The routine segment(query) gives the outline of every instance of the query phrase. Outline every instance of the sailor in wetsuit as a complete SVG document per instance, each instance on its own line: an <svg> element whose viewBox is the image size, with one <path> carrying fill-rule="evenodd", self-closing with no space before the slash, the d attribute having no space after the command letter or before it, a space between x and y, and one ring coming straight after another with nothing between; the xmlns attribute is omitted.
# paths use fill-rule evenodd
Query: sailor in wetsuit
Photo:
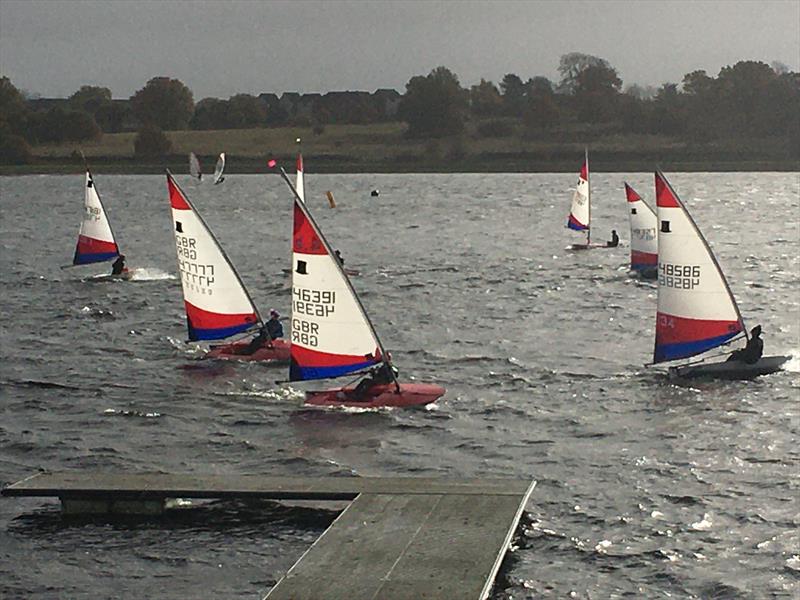
<svg viewBox="0 0 800 600"><path fill-rule="evenodd" d="M269 332L266 324L263 324L259 330L258 334L253 338L251 340L246 347L241 350L241 355L252 355L264 346L268 345L271 340Z"/></svg>
<svg viewBox="0 0 800 600"><path fill-rule="evenodd" d="M751 336L745 348L736 350L732 352L727 361L740 361L749 364L756 364L763 354L763 341L760 337L761 333L761 326L757 325L751 331Z"/></svg>
<svg viewBox="0 0 800 600"><path fill-rule="evenodd" d="M343 266L344 264L344 260L339 250L337 248L334 252L336 258L340 264L341 265Z"/></svg>
<svg viewBox="0 0 800 600"><path fill-rule="evenodd" d="M282 324L279 319L280 315L277 310L273 309L270 312L270 319L267 321L266 326L271 339L272 340L285 337Z"/></svg>
<svg viewBox="0 0 800 600"><path fill-rule="evenodd" d="M608 248L609 247L614 247L618 246L619 242L619 238L617 234L616 230L612 230L612 239L606 243Z"/></svg>
<svg viewBox="0 0 800 600"><path fill-rule="evenodd" d="M240 353L244 355L251 355L264 347L270 347L272 340L284 337L283 327L279 320L280 314L274 309L270 311L270 318L267 322L263 324L258 333Z"/></svg>
<svg viewBox="0 0 800 600"><path fill-rule="evenodd" d="M388 384L395 380L399 372L390 362L383 362L382 364L372 369L365 378L361 380L350 394L353 399L357 401L368 401L366 397L368 391L375 386Z"/></svg>
<svg viewBox="0 0 800 600"><path fill-rule="evenodd" d="M112 275L120 275L126 270L125 265L125 255L120 254L117 258L112 265Z"/></svg>

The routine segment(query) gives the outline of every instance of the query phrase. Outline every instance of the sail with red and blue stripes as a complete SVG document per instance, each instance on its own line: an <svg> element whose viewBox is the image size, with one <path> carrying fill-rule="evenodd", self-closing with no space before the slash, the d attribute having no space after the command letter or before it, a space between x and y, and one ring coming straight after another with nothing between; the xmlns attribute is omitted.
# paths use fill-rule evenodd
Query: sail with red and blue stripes
<svg viewBox="0 0 800 600"><path fill-rule="evenodd" d="M85 179L85 196L83 220L80 227L79 236L73 259L73 265L81 265L107 261L116 259L120 253L104 208L94 183L91 173L87 169Z"/></svg>
<svg viewBox="0 0 800 600"><path fill-rule="evenodd" d="M200 215L168 172L167 180L177 254L186 311L189 340L194 341L223 339L249 330L263 323L260 315L235 269L216 239Z"/></svg>
<svg viewBox="0 0 800 600"><path fill-rule="evenodd" d="M292 303L290 380L295 381L337 377L365 369L383 361L381 346L376 333L342 268L307 209L306 204L295 197L292 266Z"/></svg>
<svg viewBox="0 0 800 600"><path fill-rule="evenodd" d="M571 229L579 231L588 231L590 228L590 202L589 171L588 150L585 155L585 159L580 171L576 188L573 196L572 203L567 225Z"/></svg>
<svg viewBox="0 0 800 600"><path fill-rule="evenodd" d="M631 233L630 239L631 249L630 265L632 271L643 271L657 268L658 258L657 215L642 199L638 193L625 181L625 186Z"/></svg>
<svg viewBox="0 0 800 600"><path fill-rule="evenodd" d="M658 300L654 363L676 360L700 354L726 343L744 331L744 325L737 305L725 278L710 248L684 206L661 172L656 172L655 181L659 229L658 234Z"/></svg>

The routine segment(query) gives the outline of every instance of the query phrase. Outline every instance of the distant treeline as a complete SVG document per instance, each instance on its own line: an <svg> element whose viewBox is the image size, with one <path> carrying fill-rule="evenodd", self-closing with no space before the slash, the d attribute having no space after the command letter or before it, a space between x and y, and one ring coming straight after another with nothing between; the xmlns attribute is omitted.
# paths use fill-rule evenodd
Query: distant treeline
<svg viewBox="0 0 800 600"><path fill-rule="evenodd" d="M425 76L413 76L407 83L404 95L392 90L331 92L324 94L237 94L228 99L204 98L195 104L191 90L177 79L156 76L127 100L113 99L109 88L84 86L67 99L26 99L7 77L0 77L0 164L24 164L31 159L31 145L96 139L104 133L138 131L135 147L136 156L153 157L169 153L170 143L162 131L193 129L201 130L293 126L312 126L314 133L322 133L327 124L364 124L399 120L406 123L408 137L431 138L462 136L556 141L575 131L588 140L599 135L630 134L655 134L688 141L708 142L725 139L774 138L793 156L800 155L800 75L779 63L744 61L725 67L714 77L701 70L686 73L681 82L646 89L634 84L624 88L616 70L603 58L572 52L560 58L558 83L541 76L524 79L513 73L506 74L498 85L485 79L465 90L455 74L445 67L438 67Z"/></svg>

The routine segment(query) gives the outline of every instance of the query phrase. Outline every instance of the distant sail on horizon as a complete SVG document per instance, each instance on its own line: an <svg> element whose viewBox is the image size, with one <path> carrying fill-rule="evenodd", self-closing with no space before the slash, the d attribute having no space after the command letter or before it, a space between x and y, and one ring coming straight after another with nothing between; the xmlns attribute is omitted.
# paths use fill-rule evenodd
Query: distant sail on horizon
<svg viewBox="0 0 800 600"><path fill-rule="evenodd" d="M190 152L189 157L189 172L191 176L199 181L202 179L202 171L199 159L194 152Z"/></svg>
<svg viewBox="0 0 800 600"><path fill-rule="evenodd" d="M226 163L226 156L224 152L220 154L216 164L213 179L215 185L222 183L225 179L224 175L224 171Z"/></svg>

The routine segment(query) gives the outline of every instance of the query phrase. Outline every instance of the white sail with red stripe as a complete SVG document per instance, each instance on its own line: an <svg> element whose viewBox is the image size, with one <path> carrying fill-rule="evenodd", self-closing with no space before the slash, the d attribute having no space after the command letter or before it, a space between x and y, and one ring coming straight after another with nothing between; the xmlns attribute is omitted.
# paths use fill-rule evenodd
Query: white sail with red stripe
<svg viewBox="0 0 800 600"><path fill-rule="evenodd" d="M584 162L580 170L577 185L573 196L570 213L568 219L567 225L570 229L587 232L587 245L590 240L590 194L589 171L588 150L586 150Z"/></svg>
<svg viewBox="0 0 800 600"><path fill-rule="evenodd" d="M191 341L223 339L251 329L263 323L261 317L235 269L211 231L193 205L168 172L167 179L178 261L183 291L189 337Z"/></svg>
<svg viewBox="0 0 800 600"><path fill-rule="evenodd" d="M87 169L85 177L85 187L84 212L76 248L73 259L73 265L80 265L106 261L117 258L120 254L119 249L102 203L91 174Z"/></svg>
<svg viewBox="0 0 800 600"><path fill-rule="evenodd" d="M384 361L382 347L376 333L339 262L308 211L305 203L295 198L292 267L292 326L290 381L336 377L361 370ZM298 174L302 172L302 163L298 158Z"/></svg>
<svg viewBox="0 0 800 600"><path fill-rule="evenodd" d="M657 231L658 221L656 213L644 202L640 196L626 181L625 186L631 233L630 239L631 249L631 271L643 271L656 269L658 261L658 244Z"/></svg>
<svg viewBox="0 0 800 600"><path fill-rule="evenodd" d="M740 312L726 280L710 248L688 212L661 172L656 171L655 178L659 229L658 234L658 301L654 363L681 359L702 353L726 343L745 330Z"/></svg>

